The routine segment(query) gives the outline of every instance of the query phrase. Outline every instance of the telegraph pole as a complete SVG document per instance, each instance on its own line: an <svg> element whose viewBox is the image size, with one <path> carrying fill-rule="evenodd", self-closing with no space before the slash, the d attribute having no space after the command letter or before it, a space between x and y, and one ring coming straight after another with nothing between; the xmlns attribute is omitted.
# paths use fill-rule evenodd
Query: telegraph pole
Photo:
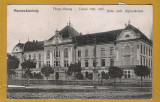
<svg viewBox="0 0 160 102"><path fill-rule="evenodd" d="M94 88L96 88L97 74L97 64L96 51L96 35L94 39L95 40L94 45L94 57L93 62L94 60L94 65L93 68L94 66L93 73L93 84Z"/></svg>

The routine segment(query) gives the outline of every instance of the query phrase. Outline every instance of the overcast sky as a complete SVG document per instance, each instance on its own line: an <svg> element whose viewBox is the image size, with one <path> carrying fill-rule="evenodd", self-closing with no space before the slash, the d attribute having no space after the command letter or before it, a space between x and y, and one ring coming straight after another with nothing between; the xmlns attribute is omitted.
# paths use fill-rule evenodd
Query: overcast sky
<svg viewBox="0 0 160 102"><path fill-rule="evenodd" d="M150 38L152 32L153 20L153 10L152 6L148 5L136 5L138 6L132 5L8 5L7 10L7 52L11 52L13 48L19 41L19 39L21 43L25 43L28 39L28 37L30 41L36 40L41 41L48 39L54 35L56 29L60 30L64 28L66 26L70 19L71 24L77 31L82 33L83 34L91 33L102 32L119 29L123 29L125 27L125 23L128 23L129 19L132 25L138 28L149 38ZM40 12L17 12L13 11L16 9L17 10L36 10L36 9ZM125 12L125 10L137 10L140 12ZM87 8L89 9L87 10L78 10L81 8ZM63 10L55 10L55 8L60 8ZM107 12L107 10L112 10L115 12ZM116 10L122 10L122 12L116 12ZM95 10L90 10L89 8L95 8ZM98 8L103 8L103 10L98 10ZM68 8L69 10L66 9Z"/></svg>

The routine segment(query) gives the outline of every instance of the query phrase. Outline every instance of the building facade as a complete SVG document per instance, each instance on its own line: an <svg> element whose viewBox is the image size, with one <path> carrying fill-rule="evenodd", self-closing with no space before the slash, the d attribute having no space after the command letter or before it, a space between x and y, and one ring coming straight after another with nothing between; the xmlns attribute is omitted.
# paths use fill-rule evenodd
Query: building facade
<svg viewBox="0 0 160 102"><path fill-rule="evenodd" d="M36 67L37 68L32 71L39 72L43 66L44 65L48 65L52 66L55 72L55 73L50 76L49 79L55 79L55 75L58 74L59 76L58 80L66 80L67 75L66 74L69 65L76 62L81 64L82 70L83 68L82 73L84 77L89 73L93 73L94 65L96 61L96 68L98 71L100 77L102 72L108 73L108 70L110 66L117 66L123 69L124 73L123 79L124 78L135 78L134 69L136 65L142 65L147 66L152 69L152 41L145 36L141 31L130 24L128 24L125 28L106 32L103 32L91 34L87 34L83 35L79 33L72 27L70 23L69 24L61 30L60 31L56 30L54 36L47 40L43 41L29 41L23 44L24 43L19 43L13 48L12 55L18 56L16 57L20 59L20 63L21 63L26 59L36 59L37 63ZM21 66L18 67L20 68L16 69L17 74L15 78L22 78L22 74L23 72Z"/></svg>

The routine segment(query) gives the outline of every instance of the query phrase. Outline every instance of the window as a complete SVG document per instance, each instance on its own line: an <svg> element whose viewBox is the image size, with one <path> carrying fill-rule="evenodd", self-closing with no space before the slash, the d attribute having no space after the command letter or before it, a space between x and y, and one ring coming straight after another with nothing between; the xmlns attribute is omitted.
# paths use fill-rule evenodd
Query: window
<svg viewBox="0 0 160 102"><path fill-rule="evenodd" d="M146 66L148 66L148 59L146 59Z"/></svg>
<svg viewBox="0 0 160 102"><path fill-rule="evenodd" d="M124 71L124 77L127 78L131 78L131 71Z"/></svg>
<svg viewBox="0 0 160 102"><path fill-rule="evenodd" d="M50 58L50 52L51 51L47 50L47 58Z"/></svg>
<svg viewBox="0 0 160 102"><path fill-rule="evenodd" d="M127 38L130 36L128 35L124 36Z"/></svg>
<svg viewBox="0 0 160 102"><path fill-rule="evenodd" d="M143 58L143 64L145 67L145 58Z"/></svg>
<svg viewBox="0 0 160 102"><path fill-rule="evenodd" d="M152 59L151 61L151 68L152 66Z"/></svg>
<svg viewBox="0 0 160 102"><path fill-rule="evenodd" d="M149 57L150 55L150 47L149 49Z"/></svg>
<svg viewBox="0 0 160 102"><path fill-rule="evenodd" d="M144 46L144 55L145 53L145 44Z"/></svg>
<svg viewBox="0 0 160 102"><path fill-rule="evenodd" d="M68 48L65 48L64 51L64 58L68 58Z"/></svg>
<svg viewBox="0 0 160 102"><path fill-rule="evenodd" d="M114 66L114 59L110 59L110 66Z"/></svg>
<svg viewBox="0 0 160 102"><path fill-rule="evenodd" d="M39 54L39 60L41 60L41 54Z"/></svg>
<svg viewBox="0 0 160 102"><path fill-rule="evenodd" d="M151 57L152 55L152 48L151 50Z"/></svg>
<svg viewBox="0 0 160 102"><path fill-rule="evenodd" d="M137 49L139 49L139 45L137 45Z"/></svg>
<svg viewBox="0 0 160 102"><path fill-rule="evenodd" d="M54 57L60 57L60 50L57 46L56 49L54 51Z"/></svg>
<svg viewBox="0 0 160 102"><path fill-rule="evenodd" d="M64 60L64 67L68 67L69 65L68 64L68 60Z"/></svg>
<svg viewBox="0 0 160 102"><path fill-rule="evenodd" d="M29 55L29 59L31 59L31 55Z"/></svg>
<svg viewBox="0 0 160 102"><path fill-rule="evenodd" d="M105 56L105 48L101 48L101 56Z"/></svg>
<svg viewBox="0 0 160 102"><path fill-rule="evenodd" d="M127 44L124 48L124 53L126 54L130 54L130 46L128 45Z"/></svg>
<svg viewBox="0 0 160 102"><path fill-rule="evenodd" d="M96 67L96 62L97 61L93 60L93 67Z"/></svg>
<svg viewBox="0 0 160 102"><path fill-rule="evenodd" d="M78 50L78 57L81 57L81 50Z"/></svg>
<svg viewBox="0 0 160 102"><path fill-rule="evenodd" d="M60 65L60 61L54 61L54 66L59 66Z"/></svg>
<svg viewBox="0 0 160 102"><path fill-rule="evenodd" d="M34 54L34 59L36 59L36 54Z"/></svg>
<svg viewBox="0 0 160 102"><path fill-rule="evenodd" d="M85 67L86 67L90 66L88 64L88 60L85 60Z"/></svg>
<svg viewBox="0 0 160 102"><path fill-rule="evenodd" d="M81 60L78 60L78 63L81 68Z"/></svg>
<svg viewBox="0 0 160 102"><path fill-rule="evenodd" d="M101 66L104 67L105 67L105 59L101 59Z"/></svg>
<svg viewBox="0 0 160 102"><path fill-rule="evenodd" d="M47 61L47 66L50 66L50 61Z"/></svg>
<svg viewBox="0 0 160 102"><path fill-rule="evenodd" d="M114 55L114 47L110 47L110 55Z"/></svg>
<svg viewBox="0 0 160 102"><path fill-rule="evenodd" d="M146 55L148 55L148 47L146 47Z"/></svg>
<svg viewBox="0 0 160 102"><path fill-rule="evenodd" d="M143 52L142 49L143 51L143 46L141 44L141 55Z"/></svg>
<svg viewBox="0 0 160 102"><path fill-rule="evenodd" d="M88 57L88 49L85 49L85 57Z"/></svg>
<svg viewBox="0 0 160 102"><path fill-rule="evenodd" d="M143 62L142 64L143 60L141 55L141 60L139 61L141 61L140 63L142 66Z"/></svg>
<svg viewBox="0 0 160 102"><path fill-rule="evenodd" d="M41 62L39 62L39 68L41 68Z"/></svg>

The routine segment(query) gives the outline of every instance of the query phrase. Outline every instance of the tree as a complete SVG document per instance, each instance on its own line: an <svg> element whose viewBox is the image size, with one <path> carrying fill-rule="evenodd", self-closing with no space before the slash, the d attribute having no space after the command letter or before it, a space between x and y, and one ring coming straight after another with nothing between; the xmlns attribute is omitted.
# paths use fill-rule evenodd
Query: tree
<svg viewBox="0 0 160 102"><path fill-rule="evenodd" d="M83 80L84 78L83 74L80 72L78 72L75 77L77 78L75 79Z"/></svg>
<svg viewBox="0 0 160 102"><path fill-rule="evenodd" d="M92 80L93 78L93 73L89 73L88 75L88 79Z"/></svg>
<svg viewBox="0 0 160 102"><path fill-rule="evenodd" d="M31 69L36 68L36 60L32 59L34 60L29 59L28 60L24 60L23 64L22 62L21 65L22 67L25 71L25 76L28 80L28 86L29 84L29 79L32 78L33 78L33 74L31 73Z"/></svg>
<svg viewBox="0 0 160 102"><path fill-rule="evenodd" d="M17 74L15 72L15 68L16 70L19 66L20 61L19 60L16 56L13 56L9 54L7 54L7 72L8 78L12 78L12 74L13 75Z"/></svg>
<svg viewBox="0 0 160 102"><path fill-rule="evenodd" d="M141 77L141 90L142 88L143 77L148 76L150 74L150 70L147 66L137 65L135 69L134 67L134 72L136 75Z"/></svg>
<svg viewBox="0 0 160 102"><path fill-rule="evenodd" d="M81 72L82 68L81 68L80 64L76 63L74 64L70 64L70 66L68 68L67 75L71 76L73 73L74 77L74 82L76 78L76 74Z"/></svg>
<svg viewBox="0 0 160 102"><path fill-rule="evenodd" d="M114 87L115 89L116 78L119 78L123 76L123 70L119 68L117 66L113 66L109 68L109 72L108 73L111 79L112 77L114 80Z"/></svg>
<svg viewBox="0 0 160 102"><path fill-rule="evenodd" d="M48 81L48 79L51 73L52 75L54 72L54 71L51 66L43 66L43 69L42 67L41 72L47 79Z"/></svg>

